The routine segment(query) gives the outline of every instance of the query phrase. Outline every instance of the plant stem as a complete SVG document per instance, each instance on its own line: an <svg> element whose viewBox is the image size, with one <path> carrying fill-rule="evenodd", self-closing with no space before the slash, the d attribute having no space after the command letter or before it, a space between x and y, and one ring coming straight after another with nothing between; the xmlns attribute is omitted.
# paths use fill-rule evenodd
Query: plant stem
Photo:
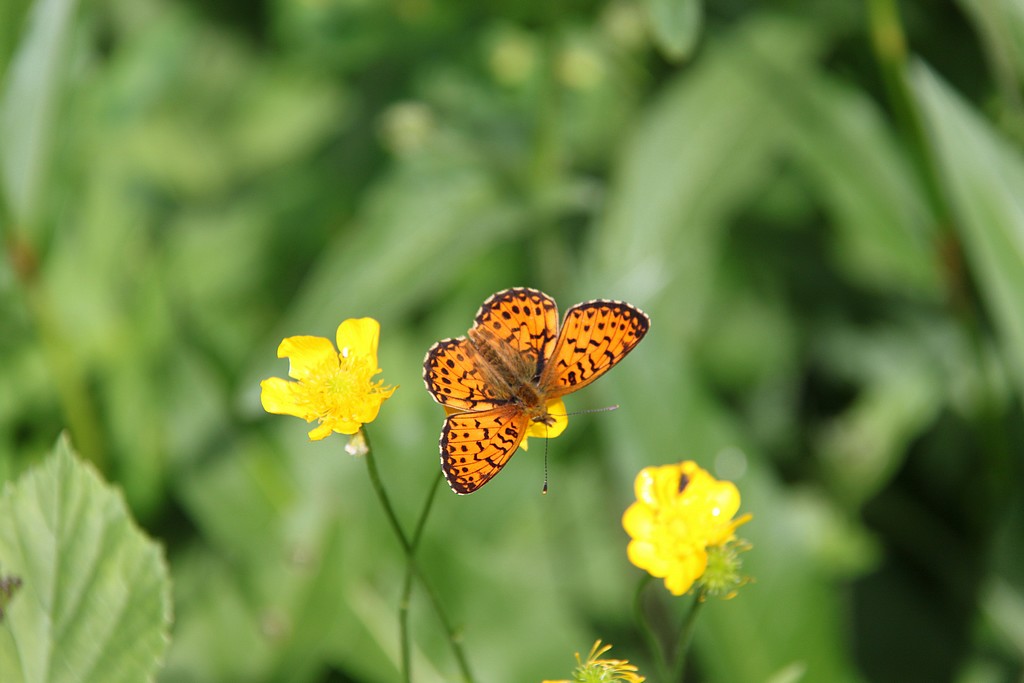
<svg viewBox="0 0 1024 683"><path fill-rule="evenodd" d="M695 628L697 616L705 600L705 593L702 587L694 597L694 600L681 626L672 675L667 680L683 683L685 676L685 667L690 644Z"/></svg>
<svg viewBox="0 0 1024 683"><path fill-rule="evenodd" d="M634 606L635 618L647 647L654 658L655 667L658 672L658 680L669 681L669 670L668 663L664 648L651 625L643 604L643 598L644 592L651 580L651 576L645 574L638 584L634 599Z"/></svg>
<svg viewBox="0 0 1024 683"><path fill-rule="evenodd" d="M55 312L49 293L41 279L36 250L29 240L25 230L19 228L0 192L0 239L16 281L20 287L24 303L48 366L61 410L78 452L104 473L108 470L104 435L94 401L89 390L87 373L80 356L75 353L64 325Z"/></svg>
<svg viewBox="0 0 1024 683"><path fill-rule="evenodd" d="M403 671L408 672L411 678L411 661L410 640L408 622L412 585L414 573L411 558L407 565L399 607L399 619L401 639L401 651ZM427 520L441 480L440 471L429 491L411 540L411 554L415 555Z"/></svg>
<svg viewBox="0 0 1024 683"><path fill-rule="evenodd" d="M384 487L376 463L369 437L364 428L363 433L366 443L366 451L365 458L372 487L381 503L388 521L405 554L409 571L418 578L447 636L463 678L466 683L475 683L469 670L468 662L462 649L459 637L448 618L437 594L416 563L414 555L415 548L404 532ZM410 673L407 668L404 673L406 683L410 681ZM418 532L422 530L423 518L421 517ZM433 493L430 500L432 504Z"/></svg>
<svg viewBox="0 0 1024 683"><path fill-rule="evenodd" d="M949 211L936 175L934 162L922 119L907 81L907 45L897 6L894 0L867 0L868 23L872 44L887 93L888 100L899 126L907 137L911 153L932 204L939 218L939 229L949 230Z"/></svg>

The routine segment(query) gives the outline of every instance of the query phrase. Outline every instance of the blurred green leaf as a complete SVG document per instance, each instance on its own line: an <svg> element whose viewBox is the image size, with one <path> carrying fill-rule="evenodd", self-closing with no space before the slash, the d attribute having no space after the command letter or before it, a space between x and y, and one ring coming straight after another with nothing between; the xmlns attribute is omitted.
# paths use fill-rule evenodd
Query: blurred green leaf
<svg viewBox="0 0 1024 683"><path fill-rule="evenodd" d="M779 107L794 151L810 183L819 189L814 195L825 204L837 228L836 260L863 284L881 290L896 286L907 293L936 301L942 292L933 234L935 219L911 167L877 106L860 91L812 70L782 75L772 69L770 60L761 60L752 53L749 70L763 75L759 82L764 91L766 102Z"/></svg>
<svg viewBox="0 0 1024 683"><path fill-rule="evenodd" d="M16 49L21 33L26 13L31 5L31 0L10 0L0 4L0 91L7 73L8 61Z"/></svg>
<svg viewBox="0 0 1024 683"><path fill-rule="evenodd" d="M981 37L1002 100L999 104L1000 112L1016 134L1018 141L1024 141L1024 96L1019 85L1024 81L1024 4L1016 0L961 0L958 4L974 22Z"/></svg>
<svg viewBox="0 0 1024 683"><path fill-rule="evenodd" d="M344 453L342 438L310 443L300 422L281 420L277 424L288 446L273 450L268 443L247 441L184 473L176 484L184 506L216 553L191 551L175 569L179 617L164 679L315 681L328 654L367 674L360 680L388 682L398 676L396 661L390 659L393 632L373 621L393 619L394 606L367 577L383 570L398 586L400 546L388 538L374 500L364 485L364 462ZM362 612L359 601L375 602L375 608ZM373 563L356 560L373 556Z"/></svg>
<svg viewBox="0 0 1024 683"><path fill-rule="evenodd" d="M67 58L70 52L70 38L78 0L36 0L28 19L28 26L10 66L0 94L0 176L0 187L15 219L24 227L30 227L43 197L43 185L56 130L57 110L68 67Z"/></svg>
<svg viewBox="0 0 1024 683"><path fill-rule="evenodd" d="M722 242L725 222L774 173L774 157L783 141L783 121L776 119L779 111L766 106L765 93L753 85L744 66L743 52L754 48L772 57L783 72L817 52L818 39L794 22L770 18L748 21L707 54L700 64L677 77L647 109L616 166L606 208L594 233L592 273L584 273L584 289L590 291L594 283L640 302L668 290L686 291L686 296L672 300L673 314L660 316L656 324L669 326L669 335L690 339L696 332L713 291L715 268Z"/></svg>
<svg viewBox="0 0 1024 683"><path fill-rule="evenodd" d="M767 679L765 683L797 683L805 678L806 670L806 665L800 662L795 662L784 667Z"/></svg>
<svg viewBox="0 0 1024 683"><path fill-rule="evenodd" d="M1024 594L1018 586L1013 585L1000 577L992 579L984 588L980 603L983 612L997 637L1006 641L1012 650L1017 652L1020 657L1024 658Z"/></svg>
<svg viewBox="0 0 1024 683"><path fill-rule="evenodd" d="M152 678L167 646L170 620L170 587L168 572L160 547L137 528L126 509L123 498L75 455L66 436L61 438L48 460L13 484L6 485L0 500L0 555L4 560L4 570L21 577L24 585L0 626L0 672L5 683L37 683L64 681L79 683L133 683Z"/></svg>
<svg viewBox="0 0 1024 683"><path fill-rule="evenodd" d="M927 67L919 63L914 66L911 81L924 117L940 180L950 200L955 218L955 226L971 270L977 279L983 299L1002 336L1003 347L1020 387L1024 389L1024 160L1019 149L993 129Z"/></svg>
<svg viewBox="0 0 1024 683"><path fill-rule="evenodd" d="M824 330L817 344L821 355L837 375L862 389L844 410L831 419L813 436L824 473L843 503L855 509L878 494L900 470L913 440L922 429L933 421L948 399L944 386L943 361L957 352L948 333L935 324L916 328L872 329L868 335L848 329Z"/></svg>
<svg viewBox="0 0 1024 683"><path fill-rule="evenodd" d="M700 38L704 13L703 0L647 0L649 21L657 46L667 58L673 61L684 61L692 55Z"/></svg>

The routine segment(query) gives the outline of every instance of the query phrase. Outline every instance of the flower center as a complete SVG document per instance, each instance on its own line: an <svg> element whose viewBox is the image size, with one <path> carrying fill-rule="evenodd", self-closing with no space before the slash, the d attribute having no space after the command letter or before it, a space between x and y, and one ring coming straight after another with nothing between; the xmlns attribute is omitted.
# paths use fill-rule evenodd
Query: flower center
<svg viewBox="0 0 1024 683"><path fill-rule="evenodd" d="M332 358L319 365L303 383L307 394L306 399L321 421L349 420L362 422L373 417L380 401L378 395L384 391L382 380L372 381L372 377L380 372L368 357L350 355L345 347L337 357L338 363Z"/></svg>

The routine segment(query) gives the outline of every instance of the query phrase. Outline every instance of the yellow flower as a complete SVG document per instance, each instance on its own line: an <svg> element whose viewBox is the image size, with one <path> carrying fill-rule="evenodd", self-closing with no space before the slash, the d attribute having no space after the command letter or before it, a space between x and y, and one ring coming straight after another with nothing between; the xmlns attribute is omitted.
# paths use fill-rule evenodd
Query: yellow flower
<svg viewBox="0 0 1024 683"><path fill-rule="evenodd" d="M611 649L612 645L603 645L599 638L594 644L585 662L581 661L579 653L575 653L577 665L573 675L573 681L564 680L558 681L545 681L541 683L611 683L615 682L634 683L643 683L645 677L638 675L636 666L628 664L628 660L604 659L599 657Z"/></svg>
<svg viewBox="0 0 1024 683"><path fill-rule="evenodd" d="M675 595L685 594L705 572L708 565L708 551L735 541L734 530L751 518L749 514L733 520L740 505L740 493L731 482L717 480L691 460L679 464L643 468L635 480L636 501L624 512L622 523L631 538L627 551L630 562L657 578L663 578L667 589ZM736 574L736 586L743 582ZM715 577L716 584L722 582L722 577ZM739 565L731 567L735 574Z"/></svg>
<svg viewBox="0 0 1024 683"><path fill-rule="evenodd" d="M553 421L549 424L535 421L531 422L520 445L523 450L528 450L528 437L545 438L556 438L564 431L568 423L566 406L560 397L547 402L545 409Z"/></svg>
<svg viewBox="0 0 1024 683"><path fill-rule="evenodd" d="M261 401L264 409L270 413L296 416L310 422L317 420L319 425L308 433L311 440L321 440L333 432L351 435L357 433L363 425L375 419L383 402L392 395L396 387L385 387L382 380L375 381L371 378L382 371L377 365L377 350L379 335L379 323L371 318L345 320L339 326L336 333L337 351L329 339L313 336L295 336L284 339L278 349L278 358L289 358L289 376L296 382L274 377L261 382Z"/></svg>

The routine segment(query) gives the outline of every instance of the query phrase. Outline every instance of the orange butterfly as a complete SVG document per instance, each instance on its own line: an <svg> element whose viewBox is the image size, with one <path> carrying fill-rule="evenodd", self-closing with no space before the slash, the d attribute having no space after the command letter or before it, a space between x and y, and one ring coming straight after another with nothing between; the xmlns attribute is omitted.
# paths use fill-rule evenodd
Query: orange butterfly
<svg viewBox="0 0 1024 683"><path fill-rule="evenodd" d="M549 408L561 405L561 397L593 382L626 356L647 333L650 323L647 315L629 303L596 299L569 308L559 331L557 306L551 297L535 289L514 288L495 293L483 303L467 336L439 341L428 350L424 363L424 381L432 396L448 413L440 438L441 466L450 486L458 494L472 493L492 479L508 461L527 435L543 436L545 432L532 430L554 427L559 420L564 421L564 405L553 414Z"/></svg>

